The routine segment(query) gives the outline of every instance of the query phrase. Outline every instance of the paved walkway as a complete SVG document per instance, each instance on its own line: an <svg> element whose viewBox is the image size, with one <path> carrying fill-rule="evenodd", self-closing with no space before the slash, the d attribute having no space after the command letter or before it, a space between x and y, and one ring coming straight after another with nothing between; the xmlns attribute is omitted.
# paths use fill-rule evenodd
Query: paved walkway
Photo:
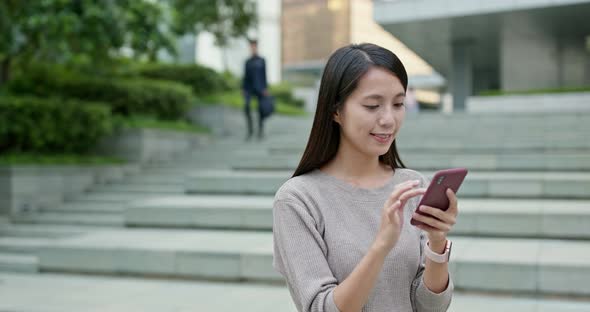
<svg viewBox="0 0 590 312"><path fill-rule="evenodd" d="M166 280L95 276L65 275L59 274L21 275L2 273L0 277L0 312L30 312L37 311L52 312L56 311L121 312L139 311L146 312L177 312L194 311L231 312L235 311L252 312L297 312L289 296L288 290L283 286L177 280ZM492 297L484 295L456 292L449 312L586 312L590 311L590 301L562 300L525 298L506 296L501 299L498 295Z"/></svg>

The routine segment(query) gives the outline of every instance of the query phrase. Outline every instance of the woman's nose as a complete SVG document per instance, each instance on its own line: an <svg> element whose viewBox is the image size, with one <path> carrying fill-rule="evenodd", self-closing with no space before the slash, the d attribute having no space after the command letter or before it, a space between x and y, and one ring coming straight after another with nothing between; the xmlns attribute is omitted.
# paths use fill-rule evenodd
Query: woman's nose
<svg viewBox="0 0 590 312"><path fill-rule="evenodd" d="M389 108L386 108L380 116L379 119L379 125L383 127L388 127L392 126L395 122L394 113L393 109Z"/></svg>

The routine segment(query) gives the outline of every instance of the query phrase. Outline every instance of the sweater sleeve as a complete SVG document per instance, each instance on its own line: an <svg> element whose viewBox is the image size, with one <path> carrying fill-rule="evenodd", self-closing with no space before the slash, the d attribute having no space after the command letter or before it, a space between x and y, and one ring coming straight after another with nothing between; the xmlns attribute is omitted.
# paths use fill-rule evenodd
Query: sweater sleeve
<svg viewBox="0 0 590 312"><path fill-rule="evenodd" d="M316 221L303 204L291 199L276 199L273 206L273 238L274 250L273 265L275 269L283 275L286 280L287 286L299 312L340 312L335 304L333 297L333 291L337 284L337 280L332 273L326 258L327 252L327 247L316 225Z"/></svg>
<svg viewBox="0 0 590 312"><path fill-rule="evenodd" d="M425 258L424 251L426 240L425 232L421 232L420 241L420 254L421 262L416 276L412 284L411 291L411 299L414 312L442 312L446 311L450 305L454 287L450 274L449 275L449 279L447 287L443 292L437 294L429 290L426 286L423 280L423 275L425 267Z"/></svg>

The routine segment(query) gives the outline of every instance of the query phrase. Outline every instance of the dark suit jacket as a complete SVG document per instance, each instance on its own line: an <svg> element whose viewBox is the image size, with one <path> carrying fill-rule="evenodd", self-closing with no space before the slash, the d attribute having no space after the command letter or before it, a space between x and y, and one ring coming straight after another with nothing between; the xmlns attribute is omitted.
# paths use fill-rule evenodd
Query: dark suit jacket
<svg viewBox="0 0 590 312"><path fill-rule="evenodd" d="M253 93L262 93L267 87L267 86L265 59L257 55L249 58L245 63L244 76L242 84L242 89L248 92Z"/></svg>

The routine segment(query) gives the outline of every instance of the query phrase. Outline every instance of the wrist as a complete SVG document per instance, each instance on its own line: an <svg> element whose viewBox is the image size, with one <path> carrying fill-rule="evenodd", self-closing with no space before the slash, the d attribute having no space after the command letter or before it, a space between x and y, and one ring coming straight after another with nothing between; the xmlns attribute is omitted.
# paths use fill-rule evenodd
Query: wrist
<svg viewBox="0 0 590 312"><path fill-rule="evenodd" d="M447 239L444 239L440 240L428 240L428 245L432 251L441 254L445 251L447 243Z"/></svg>
<svg viewBox="0 0 590 312"><path fill-rule="evenodd" d="M387 244L381 243L377 241L376 241L370 246L369 251L370 252L380 257L381 257L385 258L391 249L392 248L388 248Z"/></svg>
<svg viewBox="0 0 590 312"><path fill-rule="evenodd" d="M450 240L446 240L442 251L438 250L438 246L431 246L431 242L427 242L427 245L424 250L425 256L432 261L438 263L445 263L449 262L451 253L452 243Z"/></svg>

